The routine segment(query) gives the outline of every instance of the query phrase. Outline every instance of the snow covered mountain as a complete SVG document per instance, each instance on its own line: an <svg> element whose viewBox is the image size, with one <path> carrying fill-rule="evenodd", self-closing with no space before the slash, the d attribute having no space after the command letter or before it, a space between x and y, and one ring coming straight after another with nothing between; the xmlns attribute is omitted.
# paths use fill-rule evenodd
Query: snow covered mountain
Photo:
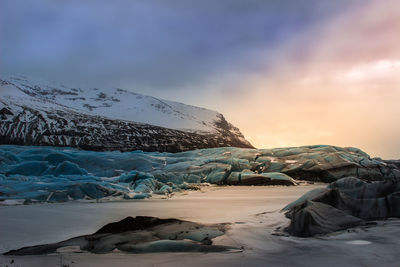
<svg viewBox="0 0 400 267"><path fill-rule="evenodd" d="M120 89L103 89L93 88L89 89L71 88L61 85L36 80L22 76L12 76L0 78L0 144L46 145L59 146L70 146L93 150L119 150L126 151L133 150L177 152L199 148L230 146L241 147L252 147L237 128L225 120L223 115L215 111L171 101L163 100Z"/></svg>

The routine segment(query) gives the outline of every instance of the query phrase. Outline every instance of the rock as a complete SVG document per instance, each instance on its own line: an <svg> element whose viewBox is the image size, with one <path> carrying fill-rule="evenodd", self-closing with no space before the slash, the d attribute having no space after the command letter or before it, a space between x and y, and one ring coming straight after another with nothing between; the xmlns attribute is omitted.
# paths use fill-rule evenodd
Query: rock
<svg viewBox="0 0 400 267"><path fill-rule="evenodd" d="M272 172L270 173L265 173L261 174L265 177L268 177L270 180L270 184L279 185L296 185L296 182L289 176L283 173L276 172Z"/></svg>
<svg viewBox="0 0 400 267"><path fill-rule="evenodd" d="M266 172L278 172L282 171L285 167L285 164L282 162L270 162L270 163L267 169L266 168Z"/></svg>
<svg viewBox="0 0 400 267"><path fill-rule="evenodd" d="M214 184L223 184L225 180L229 174L229 172L227 171L214 171L207 175L206 182Z"/></svg>
<svg viewBox="0 0 400 267"><path fill-rule="evenodd" d="M163 186L158 190L153 193L157 194L170 194L174 191L173 190L170 186L166 185Z"/></svg>
<svg viewBox="0 0 400 267"><path fill-rule="evenodd" d="M233 185L290 185L296 185L295 181L289 176L283 173L272 172L268 173L256 173L249 170L245 170L241 172L232 172L226 180L226 184Z"/></svg>
<svg viewBox="0 0 400 267"><path fill-rule="evenodd" d="M383 160L384 163L385 162L387 164L389 164L400 169L400 160ZM378 162L379 160L379 159L376 159ZM380 161L383 161L382 160L381 158Z"/></svg>
<svg viewBox="0 0 400 267"><path fill-rule="evenodd" d="M226 180L226 183L229 185L236 185L240 183L241 181L241 172L231 172L229 176Z"/></svg>
<svg viewBox="0 0 400 267"><path fill-rule="evenodd" d="M255 173L250 170L243 170L240 174L240 184L243 185L263 185L268 184L271 180L270 178L263 175L264 174L259 174Z"/></svg>
<svg viewBox="0 0 400 267"><path fill-rule="evenodd" d="M289 211L293 209L298 206L303 206L306 202L311 200L325 193L330 190L327 188L316 188L306 193L298 199L297 200L290 203L283 208L282 211Z"/></svg>
<svg viewBox="0 0 400 267"><path fill-rule="evenodd" d="M359 225L363 223L363 220L353 216L349 215L344 212L329 205L319 202L306 201L302 206L298 206L296 210L293 210L290 214L291 223L287 230L290 234L302 237L307 237L319 234L325 234L336 231Z"/></svg>
<svg viewBox="0 0 400 267"><path fill-rule="evenodd" d="M284 208L287 217L291 219L291 223L287 230L290 233L297 236L311 236L317 234L324 234L344 229L365 223L365 221L372 220L383 219L391 217L400 217L400 180L389 180L378 182L368 183L352 176L338 180L332 183L325 189L315 189Z"/></svg>
<svg viewBox="0 0 400 267"><path fill-rule="evenodd" d="M180 189L189 190L201 190L201 186L200 184L192 183L187 183L185 182L179 186Z"/></svg>
<svg viewBox="0 0 400 267"><path fill-rule="evenodd" d="M396 179L400 180L400 170L396 169L395 169L391 172L393 173L393 177Z"/></svg>
<svg viewBox="0 0 400 267"><path fill-rule="evenodd" d="M80 250L95 253L111 253L116 249L126 252L133 253L166 252L220 252L238 248L223 246L216 246L212 245L212 239L219 236L223 235L226 230L225 224L205 225L193 222L174 219L161 219L153 217L137 216L136 218L128 217L120 221L105 225L93 234L80 236L56 243L27 247L15 250L8 251L3 255L37 255L54 253L65 247L78 246Z"/></svg>
<svg viewBox="0 0 400 267"><path fill-rule="evenodd" d="M159 225L171 223L176 223L180 221L176 219L160 219L155 217L145 216L138 216L136 217L128 217L120 221L108 224L99 229L95 234L106 233L110 233L115 234L129 231L133 231L147 229Z"/></svg>

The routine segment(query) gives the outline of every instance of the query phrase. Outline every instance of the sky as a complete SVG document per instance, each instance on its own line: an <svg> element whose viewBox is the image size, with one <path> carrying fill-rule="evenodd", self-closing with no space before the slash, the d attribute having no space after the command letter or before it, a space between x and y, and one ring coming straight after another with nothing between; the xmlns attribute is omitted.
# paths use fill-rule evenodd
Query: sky
<svg viewBox="0 0 400 267"><path fill-rule="evenodd" d="M400 6L398 0L218 0L145 0L92 0L0 0L0 74L22 74L79 87L115 87L217 110L236 126L255 147L262 148L323 144L359 147L371 155L386 158L400 158Z"/></svg>

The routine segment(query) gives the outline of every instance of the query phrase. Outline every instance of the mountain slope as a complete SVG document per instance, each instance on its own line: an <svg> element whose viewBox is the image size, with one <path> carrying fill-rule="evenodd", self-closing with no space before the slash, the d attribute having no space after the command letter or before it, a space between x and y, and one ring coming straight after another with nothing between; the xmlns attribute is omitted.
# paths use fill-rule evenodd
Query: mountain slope
<svg viewBox="0 0 400 267"><path fill-rule="evenodd" d="M222 114L214 111L171 101L163 100L119 89L91 89L71 88L18 76L0 79L0 144L48 145L57 146L69 146L95 150L123 150L165 151L174 152L202 148L227 146L244 147L252 147L250 143L244 139L238 128L227 122Z"/></svg>

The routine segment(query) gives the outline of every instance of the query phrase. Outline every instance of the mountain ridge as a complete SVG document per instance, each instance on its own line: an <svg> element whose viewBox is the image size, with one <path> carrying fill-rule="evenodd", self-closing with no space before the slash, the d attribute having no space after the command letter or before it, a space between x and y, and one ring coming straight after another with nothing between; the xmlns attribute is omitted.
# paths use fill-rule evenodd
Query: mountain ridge
<svg viewBox="0 0 400 267"><path fill-rule="evenodd" d="M246 147L253 147L244 137L238 128L229 123L221 113L203 108L143 95L121 89L104 89L92 88L84 90L80 88L69 88L65 86L50 83L34 82L23 76L0 78L0 144L70 146L93 150L115 150L128 151L132 150L176 152L202 148L227 146Z"/></svg>

